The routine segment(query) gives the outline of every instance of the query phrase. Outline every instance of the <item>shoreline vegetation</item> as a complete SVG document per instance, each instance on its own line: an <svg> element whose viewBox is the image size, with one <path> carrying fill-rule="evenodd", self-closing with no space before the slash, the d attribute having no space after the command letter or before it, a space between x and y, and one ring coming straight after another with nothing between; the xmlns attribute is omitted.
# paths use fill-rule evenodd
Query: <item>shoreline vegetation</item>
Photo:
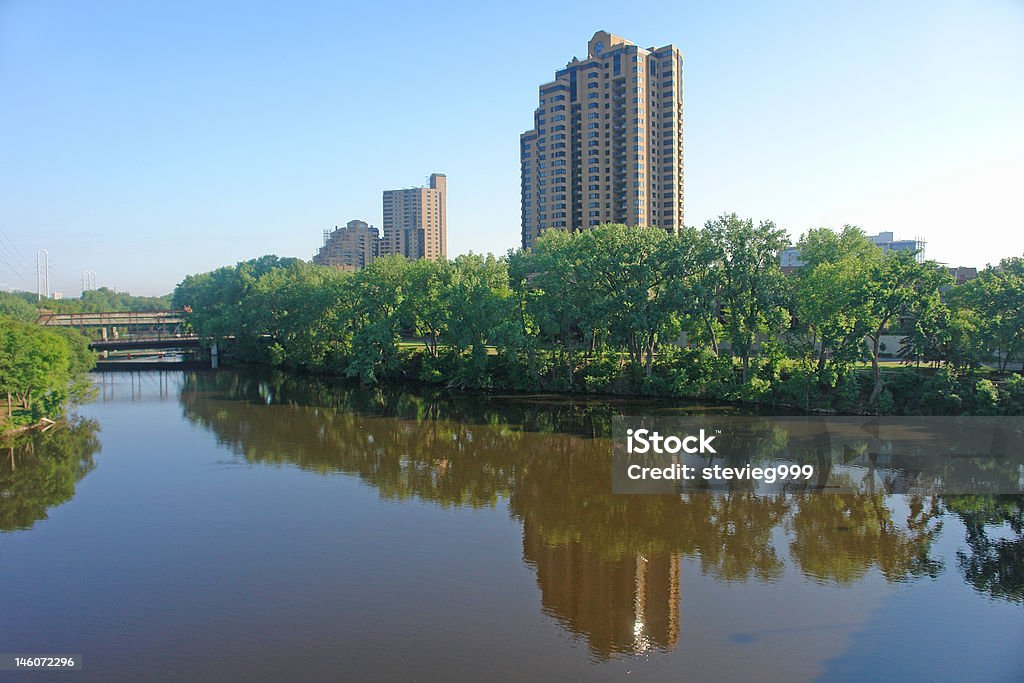
<svg viewBox="0 0 1024 683"><path fill-rule="evenodd" d="M6 312L0 312L0 439L7 439L26 432L47 430L54 425L61 424L69 406L88 400L95 391L87 373L95 366L95 354L88 348L88 339L78 331L70 328L44 328L27 321L16 319Z"/></svg>
<svg viewBox="0 0 1024 683"><path fill-rule="evenodd" d="M218 341L221 361L352 378L365 385L412 380L453 389L646 396L762 405L841 414L1024 415L1024 377L1013 370L1024 357L1024 258L1008 258L963 284L954 284L945 267L904 252L882 251L856 227L810 229L797 244L804 265L785 275L777 256L789 244L785 233L768 220L758 224L727 213L699 229L685 228L675 237L661 229L606 225L582 232L547 231L532 249L511 251L503 257L469 254L438 262L382 256L360 271L348 272L270 255L184 278L171 297L174 307L191 306L188 324L198 336ZM903 339L899 349L886 348L891 339Z"/></svg>
<svg viewBox="0 0 1024 683"><path fill-rule="evenodd" d="M84 291L80 299L45 299L41 301L35 292L0 292L0 437L5 443L14 437L30 432L45 431L56 425L67 428L67 409L90 399L95 390L87 374L96 366L96 354L88 348L89 339L80 330L61 327L39 327L35 323L41 312L72 313L166 309L170 307L170 295L159 297L135 296L104 287Z"/></svg>

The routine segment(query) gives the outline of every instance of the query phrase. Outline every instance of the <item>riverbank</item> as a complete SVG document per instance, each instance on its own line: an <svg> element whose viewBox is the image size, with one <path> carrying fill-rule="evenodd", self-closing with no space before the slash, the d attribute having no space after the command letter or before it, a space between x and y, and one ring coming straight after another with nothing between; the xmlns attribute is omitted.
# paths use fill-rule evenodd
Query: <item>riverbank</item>
<svg viewBox="0 0 1024 683"><path fill-rule="evenodd" d="M456 392L509 393L526 395L539 392L574 397L650 398L691 401L818 414L857 415L1024 415L1024 379L1019 375L999 376L992 373L956 373L950 368L888 367L881 370L885 388L875 408L867 406L874 380L868 370L853 370L832 385L823 385L815 372L805 371L791 363L780 363L773 367L754 364L755 375L744 384L739 369L732 359L712 357L705 352L681 348L655 357L650 377L635 378L625 360L604 354L578 354L571 380L554 372L530 376L517 372L517 366L496 352L487 355L482 364L466 372L467 355L441 349L435 359L422 348L406 345L400 349L397 360L377 382L386 385L432 387ZM244 361L242 367L282 370L295 376L330 377L360 382L343 372ZM225 355L230 360L232 355L230 345Z"/></svg>
<svg viewBox="0 0 1024 683"><path fill-rule="evenodd" d="M15 437L32 432L45 432L54 427L59 425L64 420L53 420L46 418L42 418L34 424L15 426L8 428L0 432L0 444L4 443L6 439Z"/></svg>

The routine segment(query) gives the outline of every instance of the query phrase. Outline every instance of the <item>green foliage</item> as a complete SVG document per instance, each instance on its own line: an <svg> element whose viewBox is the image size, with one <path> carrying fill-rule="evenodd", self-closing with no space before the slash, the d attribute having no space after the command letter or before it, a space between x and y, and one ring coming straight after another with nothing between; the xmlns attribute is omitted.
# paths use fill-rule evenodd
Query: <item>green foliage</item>
<svg viewBox="0 0 1024 683"><path fill-rule="evenodd" d="M868 293L871 269L881 257L881 250L867 239L857 227L845 226L841 234L822 228L809 231L798 244L804 265L795 277L793 297L796 317L808 328L815 351L818 380L822 385L834 385L832 379L866 357L867 351L863 341L870 330L870 312L868 306Z"/></svg>
<svg viewBox="0 0 1024 683"><path fill-rule="evenodd" d="M57 313L79 313L109 311L130 311L165 310L171 308L171 294L156 297L148 296L134 296L126 292L120 292L104 287L83 292L81 298L47 299L38 304L40 308ZM22 292L12 295L23 299L35 309L37 293Z"/></svg>
<svg viewBox="0 0 1024 683"><path fill-rule="evenodd" d="M595 355L582 371L582 380L586 391L590 393L616 393L616 389L625 381L622 355L619 351L605 350Z"/></svg>
<svg viewBox="0 0 1024 683"><path fill-rule="evenodd" d="M61 415L69 400L82 401L90 395L91 387L86 375L96 362L94 356L88 349L86 340L78 331L46 328L0 316L0 397L3 401L0 424L3 429L35 422L44 417L52 418Z"/></svg>
<svg viewBox="0 0 1024 683"><path fill-rule="evenodd" d="M34 322L38 317L38 311L34 297L31 302L17 294L4 292L0 292L0 316L24 322Z"/></svg>
<svg viewBox="0 0 1024 683"><path fill-rule="evenodd" d="M977 354L972 360L982 359L995 361L1002 372L1012 363L1024 359L1024 262L1024 258L1003 259L998 268L988 268L980 273L977 278L955 288L950 295L951 304L959 312L962 328L963 346Z"/></svg>
<svg viewBox="0 0 1024 683"><path fill-rule="evenodd" d="M783 308L786 283L779 266L778 254L788 243L785 231L776 227L771 221L763 221L755 228L752 220L739 218L736 214L728 214L706 224L705 229L720 264L719 296L724 322L734 353L741 357L743 365L743 382L747 382L749 361L758 335L779 333L788 320Z"/></svg>
<svg viewBox="0 0 1024 683"><path fill-rule="evenodd" d="M778 268L778 253L786 244L784 232L773 225L725 214L699 230L684 227L677 236L660 229L607 225L579 232L547 230L531 249L514 251L501 258L468 253L450 261L407 261L400 257L381 257L354 274L271 255L187 278L175 289L173 305L193 307L187 323L201 336L221 340L223 360L267 364L309 372L345 375L367 385L407 378L457 388L636 393L706 399L751 401L822 410L908 414L1021 411L1019 384L992 377L990 386L978 381L976 360L987 347L980 338L988 330L972 294L949 289L946 271L909 255L882 251L850 225L838 233L822 228L809 231L798 243L805 265L788 278ZM1011 286L1024 268L1017 259L985 277L1000 281L1008 320L1024 303ZM916 367L897 372L881 367L882 336L904 331L903 356ZM859 366L866 358L873 362L869 375Z"/></svg>

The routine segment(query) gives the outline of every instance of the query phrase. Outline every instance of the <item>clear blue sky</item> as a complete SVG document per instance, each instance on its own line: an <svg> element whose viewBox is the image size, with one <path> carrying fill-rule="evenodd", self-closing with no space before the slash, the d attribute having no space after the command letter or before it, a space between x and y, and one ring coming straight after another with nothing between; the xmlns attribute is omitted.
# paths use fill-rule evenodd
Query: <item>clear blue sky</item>
<svg viewBox="0 0 1024 683"><path fill-rule="evenodd" d="M736 3L732 2L444 3L313 3L0 0L0 286L35 290L35 251L49 250L52 288L77 297L82 270L96 270L98 285L144 294L166 293L184 276L267 253L311 258L325 229L358 217L380 226L382 189L419 185L433 171L449 175L448 252L503 252L519 244L518 135L529 126L539 85L574 56L582 56L594 30L609 30L646 47L672 43L683 49L685 62L686 224L697 225L723 212L773 220L796 236L810 227L849 224L928 239L927 256L954 264L979 265L1024 252L1024 3L1020 0Z"/></svg>

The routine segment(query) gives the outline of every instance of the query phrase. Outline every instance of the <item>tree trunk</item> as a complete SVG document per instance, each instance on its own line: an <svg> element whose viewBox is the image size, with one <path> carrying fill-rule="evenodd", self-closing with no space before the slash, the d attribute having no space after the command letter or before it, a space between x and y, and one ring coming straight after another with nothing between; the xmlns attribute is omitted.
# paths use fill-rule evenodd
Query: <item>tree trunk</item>
<svg viewBox="0 0 1024 683"><path fill-rule="evenodd" d="M653 333L648 336L646 347L645 373L647 378L652 377L653 361L653 355L656 337L656 334Z"/></svg>
<svg viewBox="0 0 1024 683"><path fill-rule="evenodd" d="M706 317L705 320L711 342L713 352L716 357L720 356L717 337L714 331L714 327L711 318Z"/></svg>
<svg viewBox="0 0 1024 683"><path fill-rule="evenodd" d="M567 348L566 359L568 383L569 390L571 391L573 387L574 379L573 354L572 334L570 332L567 336Z"/></svg>
<svg viewBox="0 0 1024 683"><path fill-rule="evenodd" d="M745 385L748 381L749 365L749 361L750 355L749 351L745 351L742 356L742 381Z"/></svg>
<svg viewBox="0 0 1024 683"><path fill-rule="evenodd" d="M822 337L821 344L821 348L819 354L817 371L819 384L824 384L824 375L827 363L828 352L825 339Z"/></svg>
<svg viewBox="0 0 1024 683"><path fill-rule="evenodd" d="M881 393L883 388L883 384L880 372L879 359L879 353L881 330L879 330L872 339L872 366L874 386L868 401L868 407L874 406Z"/></svg>
<svg viewBox="0 0 1024 683"><path fill-rule="evenodd" d="M631 332L628 339L628 346L630 357L633 376L635 380L637 371L643 365L642 351L637 341L636 334Z"/></svg>

